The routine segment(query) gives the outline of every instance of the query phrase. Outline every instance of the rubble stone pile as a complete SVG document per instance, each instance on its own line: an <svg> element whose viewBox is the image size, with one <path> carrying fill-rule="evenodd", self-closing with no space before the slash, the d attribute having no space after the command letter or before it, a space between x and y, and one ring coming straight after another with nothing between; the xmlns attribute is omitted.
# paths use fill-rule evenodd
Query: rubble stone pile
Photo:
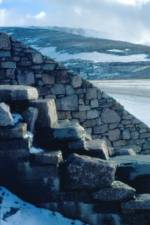
<svg viewBox="0 0 150 225"><path fill-rule="evenodd" d="M47 99L39 99L37 89L33 87L13 85L0 85L1 100L0 107L0 184L6 187L26 200L35 204L61 213L68 217L82 220L85 223L92 225L107 225L111 224L118 225L148 225L150 221L150 169L150 164L149 155L145 156L139 155L128 155L128 151L132 149L124 149L125 154L121 155L118 149L118 155L114 154L111 148L107 143L105 139L93 139L79 123L67 120L59 121L57 115L55 100L51 98Z"/></svg>

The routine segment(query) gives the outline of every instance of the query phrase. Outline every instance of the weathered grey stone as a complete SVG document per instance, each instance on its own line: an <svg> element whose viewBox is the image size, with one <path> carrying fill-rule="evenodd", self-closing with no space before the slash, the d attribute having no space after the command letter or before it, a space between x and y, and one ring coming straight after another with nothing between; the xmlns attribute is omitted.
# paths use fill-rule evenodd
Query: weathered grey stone
<svg viewBox="0 0 150 225"><path fill-rule="evenodd" d="M59 95L65 95L65 86L62 84L56 84L52 87L51 91L52 89L52 94Z"/></svg>
<svg viewBox="0 0 150 225"><path fill-rule="evenodd" d="M24 138L8 139L7 138L7 142L5 139L1 139L0 142L0 151L5 151L9 150L7 151L11 150L13 152L16 150L20 150L18 149L22 150L24 149L29 150L31 146L31 142L29 138L24 137Z"/></svg>
<svg viewBox="0 0 150 225"><path fill-rule="evenodd" d="M5 139L5 140L9 139L20 138L26 137L25 136L27 132L27 124L23 123L20 123L18 124L14 127L8 127L0 128L0 139Z"/></svg>
<svg viewBox="0 0 150 225"><path fill-rule="evenodd" d="M72 189L84 189L90 190L97 189L110 186L114 179L116 167L114 163L111 162L109 163L106 161L99 159L86 156L80 156L76 154L72 154L69 158L66 165L67 188Z"/></svg>
<svg viewBox="0 0 150 225"><path fill-rule="evenodd" d="M123 130L123 139L126 139L127 140L131 138L130 131L128 130Z"/></svg>
<svg viewBox="0 0 150 225"><path fill-rule="evenodd" d="M33 63L38 64L42 64L43 62L43 57L40 53L36 52L32 54L32 57Z"/></svg>
<svg viewBox="0 0 150 225"><path fill-rule="evenodd" d="M18 73L17 76L18 81L19 85L33 85L35 82L34 73L32 72L28 72L26 73Z"/></svg>
<svg viewBox="0 0 150 225"><path fill-rule="evenodd" d="M42 192L42 196L46 196L48 197L54 190L54 192L58 192L60 188L60 181L59 177L58 168L54 165L40 165L32 164L28 162L20 162L18 166L18 171L17 178L19 183L24 187L24 192L26 189L26 188L31 191L27 194L32 198L32 197L34 194L36 198L35 199L37 200L41 194ZM45 200L46 201L47 197Z"/></svg>
<svg viewBox="0 0 150 225"><path fill-rule="evenodd" d="M97 108L99 105L98 100L96 99L92 100L91 101L91 108Z"/></svg>
<svg viewBox="0 0 150 225"><path fill-rule="evenodd" d="M7 69L15 69L16 67L16 63L15 62L7 61L8 62L3 62L1 63L1 67Z"/></svg>
<svg viewBox="0 0 150 225"><path fill-rule="evenodd" d="M115 129L113 130L109 130L108 133L108 137L110 141L116 141L120 139L120 130L119 129Z"/></svg>
<svg viewBox="0 0 150 225"><path fill-rule="evenodd" d="M86 94L86 98L89 99L97 99L97 89L95 88L88 88Z"/></svg>
<svg viewBox="0 0 150 225"><path fill-rule="evenodd" d="M132 183L138 192L139 190L140 192L141 193L149 193L150 191L149 187L150 183L150 155L145 155L147 156L141 155L129 156L129 155L127 156L122 156L112 157L111 160L113 160L117 165L117 174L116 172L117 179L124 181L126 183Z"/></svg>
<svg viewBox="0 0 150 225"><path fill-rule="evenodd" d="M89 155L92 156L93 156L103 159L109 159L109 148L105 140L100 139L96 139L94 140L86 141L85 148L88 152L89 150Z"/></svg>
<svg viewBox="0 0 150 225"><path fill-rule="evenodd" d="M38 164L39 165L53 165L57 166L61 163L63 162L62 152L60 151L52 151L50 152L43 152L45 153L41 152L43 153L32 154L32 158L31 162L34 163Z"/></svg>
<svg viewBox="0 0 150 225"><path fill-rule="evenodd" d="M15 123L13 123L13 118L11 113L10 111L10 107L4 103L0 103L0 126L4 127L11 126Z"/></svg>
<svg viewBox="0 0 150 225"><path fill-rule="evenodd" d="M72 81L72 85L74 88L78 88L81 87L82 83L82 78L79 76L73 76Z"/></svg>
<svg viewBox="0 0 150 225"><path fill-rule="evenodd" d="M31 131L29 132L34 133L35 127L36 122L38 117L38 109L34 107L30 107L23 113L23 117L26 123L27 123L28 131Z"/></svg>
<svg viewBox="0 0 150 225"><path fill-rule="evenodd" d="M72 152L77 152L81 150L85 150L86 148L86 143L85 138L78 140L69 142L68 144L68 148L70 151L70 152L74 153Z"/></svg>
<svg viewBox="0 0 150 225"><path fill-rule="evenodd" d="M79 111L87 111L91 109L89 105L79 105Z"/></svg>
<svg viewBox="0 0 150 225"><path fill-rule="evenodd" d="M54 99L41 99L37 100L30 102L30 104L33 108L34 107L38 109L38 116L36 126L42 128L47 127L51 128L55 127L58 121L56 107Z"/></svg>
<svg viewBox="0 0 150 225"><path fill-rule="evenodd" d="M70 85L66 85L66 95L71 95L75 94L75 92L74 88Z"/></svg>
<svg viewBox="0 0 150 225"><path fill-rule="evenodd" d="M150 212L150 194L141 194L143 195L138 195L135 200L131 200L127 202L123 203L122 204L122 209L124 213L132 213L144 211Z"/></svg>
<svg viewBox="0 0 150 225"><path fill-rule="evenodd" d="M98 111L93 109L94 110L91 110L87 111L87 119L94 119L99 117L99 112Z"/></svg>
<svg viewBox="0 0 150 225"><path fill-rule="evenodd" d="M95 126L94 129L94 134L103 134L107 132L108 130L108 125L104 124L106 125Z"/></svg>
<svg viewBox="0 0 150 225"><path fill-rule="evenodd" d="M77 123L75 122L71 122L67 120L62 122L61 122L56 125L52 132L53 132L53 137L58 140L65 141L65 140L68 141L72 141L81 139L85 137L86 136L86 132L85 132L84 128Z"/></svg>
<svg viewBox="0 0 150 225"><path fill-rule="evenodd" d="M10 39L8 35L4 33L0 33L0 50L10 50L11 48L11 44Z"/></svg>
<svg viewBox="0 0 150 225"><path fill-rule="evenodd" d="M130 147L126 146L128 147L122 147L118 149L115 149L114 155L115 154L117 156L129 155L134 156L136 155L136 148L132 147L128 146Z"/></svg>
<svg viewBox="0 0 150 225"><path fill-rule="evenodd" d="M10 51L2 50L0 52L0 58L7 57L11 57L11 52Z"/></svg>
<svg viewBox="0 0 150 225"><path fill-rule="evenodd" d="M0 85L0 101L8 102L19 101L25 101L34 100L38 98L38 92L36 88L28 86L18 85Z"/></svg>
<svg viewBox="0 0 150 225"><path fill-rule="evenodd" d="M108 202L115 201L121 201L132 199L134 197L136 190L128 185L119 181L114 181L111 186L112 187L105 188L98 191L93 194L93 198L99 201L104 201Z"/></svg>
<svg viewBox="0 0 150 225"><path fill-rule="evenodd" d="M64 97L58 100L57 101L58 110L65 111L78 111L78 99L77 95L72 95L70 96Z"/></svg>
<svg viewBox="0 0 150 225"><path fill-rule="evenodd" d="M43 70L48 71L53 71L56 67L57 64L53 62L52 63L44 64L43 69Z"/></svg>
<svg viewBox="0 0 150 225"><path fill-rule="evenodd" d="M47 74L42 74L42 79L45 85L46 84L54 84L55 82L55 77L51 75Z"/></svg>
<svg viewBox="0 0 150 225"><path fill-rule="evenodd" d="M105 123L119 123L121 119L117 112L116 112L113 110L109 109L105 109L102 113L101 118L102 116L102 121Z"/></svg>

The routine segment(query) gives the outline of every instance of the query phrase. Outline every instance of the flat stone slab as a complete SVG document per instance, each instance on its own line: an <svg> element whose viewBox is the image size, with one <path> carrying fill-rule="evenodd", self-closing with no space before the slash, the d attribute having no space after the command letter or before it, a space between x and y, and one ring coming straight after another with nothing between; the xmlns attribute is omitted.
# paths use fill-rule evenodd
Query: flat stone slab
<svg viewBox="0 0 150 225"><path fill-rule="evenodd" d="M86 133L84 128L79 124L75 122L72 122L67 120L62 122L61 122L56 125L56 127L52 130L54 139L62 141L75 141L83 139L85 136L86 138Z"/></svg>
<svg viewBox="0 0 150 225"><path fill-rule="evenodd" d="M90 157L86 156L76 155L78 154L72 154L68 159L66 163L66 176L67 180L66 184L68 188L76 190L98 190L105 187L110 187L115 177L116 166L115 163L108 161Z"/></svg>
<svg viewBox="0 0 150 225"><path fill-rule="evenodd" d="M135 156L119 156L111 158L111 160L115 161L118 167L121 168L125 168L125 169L129 176L128 177L129 180L134 180L136 177L144 175L150 175L150 155L137 155Z"/></svg>
<svg viewBox="0 0 150 225"><path fill-rule="evenodd" d="M111 161L114 161L117 165L117 170L116 174L117 178L118 179L133 185L140 193L150 193L150 155L137 155L135 156L121 156L113 157L112 156Z"/></svg>
<svg viewBox="0 0 150 225"><path fill-rule="evenodd" d="M53 151L49 152L43 152L35 154L32 154L32 157L31 161L36 164L41 165L53 165L57 166L61 163L63 162L62 152L60 151Z"/></svg>
<svg viewBox="0 0 150 225"><path fill-rule="evenodd" d="M111 186L112 187L105 188L98 191L93 194L94 199L100 201L105 202L110 202L115 201L113 202L128 200L133 198L135 194L136 190L128 185L122 182L118 181L114 181Z"/></svg>
<svg viewBox="0 0 150 225"><path fill-rule="evenodd" d="M104 159L109 159L109 149L107 144L105 140L101 139L94 139L96 140L92 140L86 141L86 149L89 153L89 156L91 156Z"/></svg>
<svg viewBox="0 0 150 225"><path fill-rule="evenodd" d="M18 138L22 138L26 135L27 131L27 124L25 123L18 123L20 124L15 125L17 126L11 127L0 128L0 140L3 139L5 140Z"/></svg>
<svg viewBox="0 0 150 225"><path fill-rule="evenodd" d="M0 85L0 101L2 102L6 102L23 101L27 101L34 100L38 99L38 92L36 88L30 86L18 85Z"/></svg>
<svg viewBox="0 0 150 225"><path fill-rule="evenodd" d="M150 194L141 194L143 195L138 195L135 200L131 200L125 203L122 203L122 208L123 212L128 213L133 213L137 212L146 211L150 212Z"/></svg>

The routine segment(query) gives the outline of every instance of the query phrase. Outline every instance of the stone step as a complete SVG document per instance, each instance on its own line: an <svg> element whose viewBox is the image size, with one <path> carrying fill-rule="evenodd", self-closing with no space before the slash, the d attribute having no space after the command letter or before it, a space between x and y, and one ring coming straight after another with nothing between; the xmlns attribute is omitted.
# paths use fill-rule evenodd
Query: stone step
<svg viewBox="0 0 150 225"><path fill-rule="evenodd" d="M128 213L129 215L129 213L142 212L144 211L150 213L150 194L141 194L143 195L138 195L136 198L136 199L128 201L129 202L122 203L122 209L124 213ZM150 215L149 213L149 217L150 219Z"/></svg>
<svg viewBox="0 0 150 225"><path fill-rule="evenodd" d="M59 141L75 141L83 139L85 136L86 138L86 132L84 128L80 125L79 124L79 123L68 121L70 120L65 120L67 121L59 122L56 126L56 127L52 129L53 138Z"/></svg>
<svg viewBox="0 0 150 225"><path fill-rule="evenodd" d="M117 171L116 173L117 179L122 180L122 181L131 185L135 187L138 192L143 193L150 193L150 155L137 155L135 156L122 156L112 157L111 160L113 160L117 165Z"/></svg>
<svg viewBox="0 0 150 225"><path fill-rule="evenodd" d="M31 163L41 165L55 165L56 167L60 165L59 164L63 162L62 152L60 151L53 151L49 152L43 152L36 154L32 154L31 159Z"/></svg>
<svg viewBox="0 0 150 225"><path fill-rule="evenodd" d="M38 99L38 92L36 88L30 86L18 85L0 85L0 102L15 102L35 100Z"/></svg>
<svg viewBox="0 0 150 225"><path fill-rule="evenodd" d="M66 162L66 166L65 170L66 172L66 188L74 190L98 190L105 187L110 187L113 181L114 181L116 169L115 163L91 157L78 155L76 154L72 154L68 159Z"/></svg>

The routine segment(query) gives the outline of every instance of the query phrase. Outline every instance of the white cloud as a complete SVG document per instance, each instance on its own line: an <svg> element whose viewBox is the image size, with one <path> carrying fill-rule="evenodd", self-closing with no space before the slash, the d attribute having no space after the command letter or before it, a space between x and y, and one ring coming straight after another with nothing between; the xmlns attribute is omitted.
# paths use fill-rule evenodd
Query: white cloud
<svg viewBox="0 0 150 225"><path fill-rule="evenodd" d="M0 0L0 4L4 3L3 2L3 0Z"/></svg>
<svg viewBox="0 0 150 225"><path fill-rule="evenodd" d="M38 20L46 19L45 18L47 14L45 13L47 12L42 11L41 12L35 15L34 18Z"/></svg>

